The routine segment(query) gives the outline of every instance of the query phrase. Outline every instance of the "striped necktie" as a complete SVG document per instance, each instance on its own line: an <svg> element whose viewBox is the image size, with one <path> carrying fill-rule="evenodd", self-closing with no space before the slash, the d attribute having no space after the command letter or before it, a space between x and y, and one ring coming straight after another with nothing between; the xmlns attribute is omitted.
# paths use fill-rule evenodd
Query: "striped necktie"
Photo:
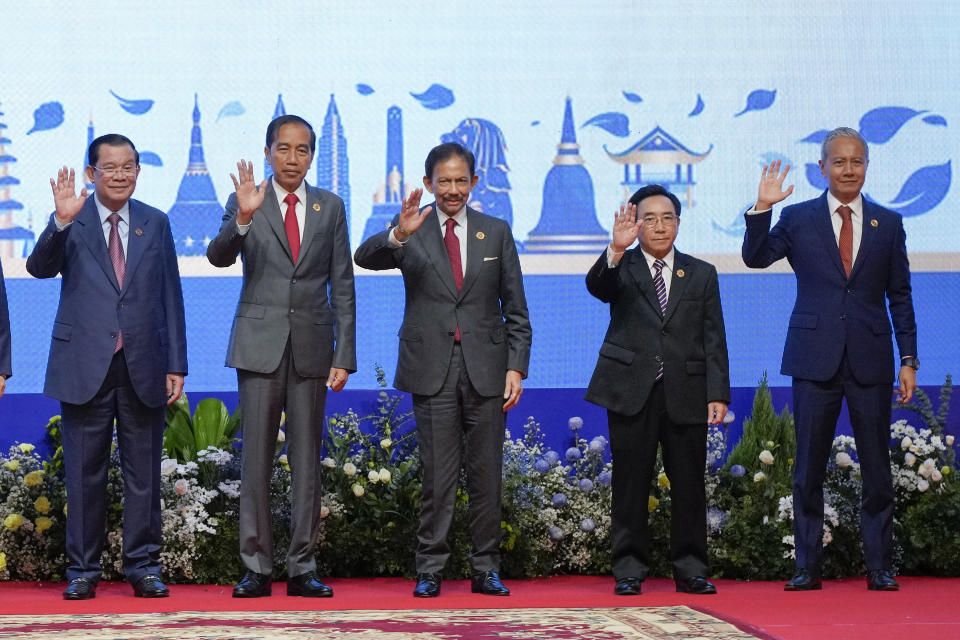
<svg viewBox="0 0 960 640"><path fill-rule="evenodd" d="M664 280L662 275L662 271L665 266L665 262L660 259L655 259L654 264L655 273L653 280L655 289L662 314L665 315L667 304L667 293ZM656 380L660 380L663 376L664 372L662 360L656 376Z"/></svg>

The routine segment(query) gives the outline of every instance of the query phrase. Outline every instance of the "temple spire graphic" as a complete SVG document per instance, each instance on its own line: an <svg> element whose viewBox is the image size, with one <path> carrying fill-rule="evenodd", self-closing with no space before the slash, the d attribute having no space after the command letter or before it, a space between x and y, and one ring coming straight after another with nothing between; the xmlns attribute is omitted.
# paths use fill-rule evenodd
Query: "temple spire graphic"
<svg viewBox="0 0 960 640"><path fill-rule="evenodd" d="M349 176L349 163L347 153L347 141L342 126L340 115L333 94L331 94L318 145L316 161L316 186L335 193L343 199L344 203L348 232L351 227L351 206Z"/></svg>
<svg viewBox="0 0 960 640"><path fill-rule="evenodd" d="M200 124L200 112L196 95L195 100L188 164L180 183L176 199L168 214L178 256L204 255L210 240L217 234L224 210L217 199L212 181L205 163Z"/></svg>
<svg viewBox="0 0 960 640"><path fill-rule="evenodd" d="M11 174L11 166L17 162L17 158L8 153L6 147L12 143L5 131L8 127L2 120L4 112L0 110L0 257L15 257L15 243L23 241L22 257L26 257L28 251L32 249L34 234L29 229L15 224L13 212L23 210L23 204L11 197L10 188L20 184L20 180Z"/></svg>
<svg viewBox="0 0 960 640"><path fill-rule="evenodd" d="M566 100L561 139L556 156L544 182L541 215L536 227L530 232L524 246L526 252L601 252L609 242L609 235L599 223L596 216L593 180L584 165L576 138L571 101L569 96Z"/></svg>
<svg viewBox="0 0 960 640"><path fill-rule="evenodd" d="M400 212L402 202L405 197L403 159L402 111L399 107L394 105L387 110L387 140L385 178L374 195L374 202L371 215L366 223L362 238L366 238L386 228L391 222L394 216Z"/></svg>
<svg viewBox="0 0 960 640"><path fill-rule="evenodd" d="M286 110L282 98L282 94L278 93L278 97L273 116L272 115L271 121L276 118L286 114ZM274 171L265 157L264 162L264 179L268 179L272 177Z"/></svg>

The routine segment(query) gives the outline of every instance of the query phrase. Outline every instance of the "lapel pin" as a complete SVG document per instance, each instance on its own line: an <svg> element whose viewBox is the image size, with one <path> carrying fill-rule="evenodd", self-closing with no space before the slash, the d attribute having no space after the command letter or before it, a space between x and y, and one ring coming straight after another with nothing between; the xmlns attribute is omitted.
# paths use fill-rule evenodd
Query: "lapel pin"
<svg viewBox="0 0 960 640"><path fill-rule="evenodd" d="M875 228L878 227L878 222L875 218L870 221L871 226Z"/></svg>
<svg viewBox="0 0 960 640"><path fill-rule="evenodd" d="M314 203L312 208L314 209L312 210L319 212L321 208L319 204L320 203Z"/></svg>
<svg viewBox="0 0 960 640"><path fill-rule="evenodd" d="M483 240L485 238L485 234L481 231L478 231L476 234L476 238L479 240Z"/></svg>
<svg viewBox="0 0 960 640"><path fill-rule="evenodd" d="M138 236L143 236L143 230L139 228L138 227L135 231L135 234Z"/></svg>
<svg viewBox="0 0 960 640"><path fill-rule="evenodd" d="M676 276L679 278L683 278L685 275L685 273L683 269L678 269L676 272Z"/></svg>

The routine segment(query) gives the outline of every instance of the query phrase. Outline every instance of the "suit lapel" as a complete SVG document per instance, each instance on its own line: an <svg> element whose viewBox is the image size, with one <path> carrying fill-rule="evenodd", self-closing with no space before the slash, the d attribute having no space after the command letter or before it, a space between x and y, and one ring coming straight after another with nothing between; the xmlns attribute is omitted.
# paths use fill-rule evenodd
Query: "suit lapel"
<svg viewBox="0 0 960 640"><path fill-rule="evenodd" d="M658 298L656 294L650 269L645 257L638 246L631 255L631 259L627 266L628 271L637 282L640 289L650 305L658 314L662 315Z"/></svg>
<svg viewBox="0 0 960 640"><path fill-rule="evenodd" d="M122 291L126 291L140 261L152 230L149 226L150 220L140 203L130 199L129 204L128 235L125 274Z"/></svg>
<svg viewBox="0 0 960 640"><path fill-rule="evenodd" d="M458 295L450 261L442 236L438 220L439 216L445 216L435 202L431 205L434 210L429 218L425 220L421 228L422 234L419 232L413 237L422 239L425 253L437 272L441 280L454 298Z"/></svg>
<svg viewBox="0 0 960 640"><path fill-rule="evenodd" d="M857 257L851 270L850 279L852 280L862 266L872 248L873 243L878 233L879 226L874 226L871 222L878 219L874 211L874 205L866 200L866 198L862 198L862 224L860 244L857 253Z"/></svg>
<svg viewBox="0 0 960 640"><path fill-rule="evenodd" d="M490 239L482 216L468 207L467 212L467 264L465 270L463 284L459 295L461 299L477 280L483 263L483 259L487 254L487 247Z"/></svg>
<svg viewBox="0 0 960 640"><path fill-rule="evenodd" d="M107 244L103 234L103 229L94 199L95 195L90 195L80 212L75 219L74 223L79 225L80 237L104 272L108 279L119 294L120 288L112 264L109 257Z"/></svg>
<svg viewBox="0 0 960 640"><path fill-rule="evenodd" d="M277 195L273 186L273 182L271 179L268 184L260 210L264 215L265 220L273 231L292 264L292 256L283 221L283 214L278 206Z"/></svg>
<svg viewBox="0 0 960 640"><path fill-rule="evenodd" d="M667 308L664 314L664 323L668 323L676 310L680 299L682 298L686 284L690 279L688 271L691 270L691 264L686 255L675 250L673 269L668 297Z"/></svg>
<svg viewBox="0 0 960 640"><path fill-rule="evenodd" d="M838 271L846 280L846 273L840 256L838 242L834 230L831 216L832 216L826 196L826 191L814 204L812 214L814 226L821 237L822 241L827 248L827 252Z"/></svg>
<svg viewBox="0 0 960 640"><path fill-rule="evenodd" d="M306 196L304 222L304 226L299 254L298 253L297 267L301 264L312 242L313 237L322 222L321 217L324 213L318 197L314 189L305 184L306 190Z"/></svg>

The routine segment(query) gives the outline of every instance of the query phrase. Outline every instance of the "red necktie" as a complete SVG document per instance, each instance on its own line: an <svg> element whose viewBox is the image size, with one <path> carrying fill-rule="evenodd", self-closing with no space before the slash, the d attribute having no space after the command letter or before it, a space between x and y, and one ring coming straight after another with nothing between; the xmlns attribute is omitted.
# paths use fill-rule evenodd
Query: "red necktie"
<svg viewBox="0 0 960 640"><path fill-rule="evenodd" d="M849 278L852 268L852 255L853 237L851 216L853 210L844 204L836 209L842 220L838 241L841 258L846 274Z"/></svg>
<svg viewBox="0 0 960 640"><path fill-rule="evenodd" d="M291 193L284 198L287 208L284 220L284 225L294 265L297 261L300 247L300 235L298 222L296 214L296 205L298 202L298 197Z"/></svg>
<svg viewBox="0 0 960 640"><path fill-rule="evenodd" d="M458 291L461 290L463 282L463 275L459 241L454 231L457 222L452 218L448 218L446 222L446 231L444 237L444 242L449 257L456 286ZM460 341L460 334L458 326L455 333L455 341Z"/></svg>
<svg viewBox="0 0 960 640"><path fill-rule="evenodd" d="M125 274L125 258L123 248L119 234L118 225L120 218L119 214L114 212L109 215L107 220L111 225L108 244L108 249L111 262L114 269L116 278L119 286L122 291ZM122 333L118 330L114 353L117 353L123 346Z"/></svg>

